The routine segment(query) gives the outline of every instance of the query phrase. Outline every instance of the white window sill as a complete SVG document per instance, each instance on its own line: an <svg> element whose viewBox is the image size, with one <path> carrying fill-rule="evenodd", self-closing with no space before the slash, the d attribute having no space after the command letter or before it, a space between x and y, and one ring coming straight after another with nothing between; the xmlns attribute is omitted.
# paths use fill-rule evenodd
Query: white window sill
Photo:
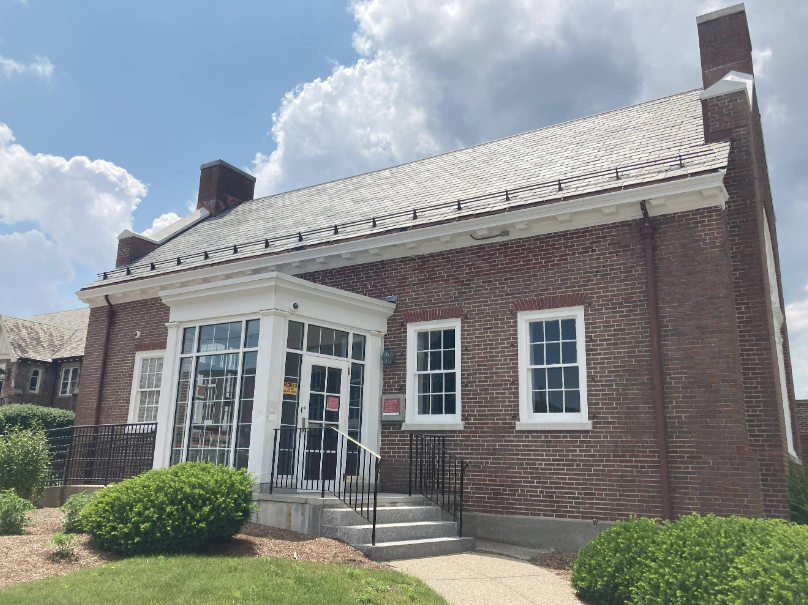
<svg viewBox="0 0 808 605"><path fill-rule="evenodd" d="M401 430L406 431L458 431L464 429L464 422L440 423L436 423L406 422L402 424Z"/></svg>
<svg viewBox="0 0 808 605"><path fill-rule="evenodd" d="M516 431L592 431L592 421L576 421L574 422L516 422Z"/></svg>

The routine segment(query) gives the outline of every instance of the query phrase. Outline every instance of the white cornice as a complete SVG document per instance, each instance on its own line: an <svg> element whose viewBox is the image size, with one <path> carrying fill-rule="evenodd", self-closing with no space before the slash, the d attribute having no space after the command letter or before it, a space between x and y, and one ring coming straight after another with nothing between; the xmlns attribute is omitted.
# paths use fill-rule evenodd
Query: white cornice
<svg viewBox="0 0 808 605"><path fill-rule="evenodd" d="M461 220L400 232L238 261L99 286L77 292L79 299L93 306L104 304L103 297L108 294L113 303L173 294L176 290L251 275L265 275L269 272L290 275L448 250L632 220L641 218L640 201L650 201L648 209L651 217L709 207L723 208L728 196L723 183L723 171L577 199L567 200L475 218ZM492 234L509 230L506 237L478 241L469 236L486 229Z"/></svg>

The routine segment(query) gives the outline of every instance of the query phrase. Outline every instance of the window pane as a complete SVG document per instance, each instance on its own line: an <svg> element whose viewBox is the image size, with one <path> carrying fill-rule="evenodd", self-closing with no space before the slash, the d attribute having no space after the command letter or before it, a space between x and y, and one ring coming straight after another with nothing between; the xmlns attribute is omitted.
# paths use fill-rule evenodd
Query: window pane
<svg viewBox="0 0 808 605"><path fill-rule="evenodd" d="M431 404L432 414L443 414L443 395L431 395Z"/></svg>
<svg viewBox="0 0 808 605"><path fill-rule="evenodd" d="M455 350L445 350L443 353L443 369L447 370L451 370L455 369Z"/></svg>
<svg viewBox="0 0 808 605"><path fill-rule="evenodd" d="M431 381L429 375L423 375L418 378L419 394L427 394L431 392Z"/></svg>
<svg viewBox="0 0 808 605"><path fill-rule="evenodd" d="M199 346L198 351L202 353L209 352L236 349L240 347L241 339L242 326L241 322L226 323L206 326L201 327Z"/></svg>
<svg viewBox="0 0 808 605"><path fill-rule="evenodd" d="M453 372L449 372L444 374L443 373L444 381L443 379L444 387L444 391L448 393L456 392L456 374Z"/></svg>
<svg viewBox="0 0 808 605"><path fill-rule="evenodd" d="M227 350L237 349L241 347L241 336L243 327L241 322L236 322L229 324L229 333L227 346Z"/></svg>
<svg viewBox="0 0 808 605"><path fill-rule="evenodd" d="M544 342L544 323L540 321L535 322L530 322L529 326L530 338L530 342L533 343Z"/></svg>
<svg viewBox="0 0 808 605"><path fill-rule="evenodd" d="M548 391L548 405L550 413L563 413L563 391Z"/></svg>
<svg viewBox="0 0 808 605"><path fill-rule="evenodd" d="M443 374L438 373L431 375L431 393L442 393L444 389L443 388Z"/></svg>
<svg viewBox="0 0 808 605"><path fill-rule="evenodd" d="M571 363L577 363L577 344L574 340L569 342L562 342L562 360L564 364Z"/></svg>
<svg viewBox="0 0 808 605"><path fill-rule="evenodd" d="M576 340L576 319L567 319L565 320L561 320L561 336L562 340Z"/></svg>
<svg viewBox="0 0 808 605"><path fill-rule="evenodd" d="M430 399L429 395L420 395L418 399L419 399L419 414L430 414L431 410L430 403Z"/></svg>
<svg viewBox="0 0 808 605"><path fill-rule="evenodd" d="M341 390L341 386L342 370L338 368L328 368L327 375L327 379L326 392L330 394L340 394Z"/></svg>
<svg viewBox="0 0 808 605"><path fill-rule="evenodd" d="M360 361L364 361L365 357L366 336L358 334L353 334L351 357L354 360Z"/></svg>
<svg viewBox="0 0 808 605"><path fill-rule="evenodd" d="M548 365L554 365L560 363L560 343L556 342L548 342L546 345L546 358L545 363Z"/></svg>
<svg viewBox="0 0 808 605"><path fill-rule="evenodd" d="M530 345L531 353L530 365L544 365L544 344L539 343L539 344Z"/></svg>
<svg viewBox="0 0 808 605"><path fill-rule="evenodd" d="M562 389L562 368L547 368L547 380L549 389Z"/></svg>
<svg viewBox="0 0 808 605"><path fill-rule="evenodd" d="M533 390L542 390L546 389L546 370L543 368L532 369L532 374L533 378L532 387Z"/></svg>
<svg viewBox="0 0 808 605"><path fill-rule="evenodd" d="M547 342L560 341L560 329L558 320L545 321L545 336Z"/></svg>
<svg viewBox="0 0 808 605"><path fill-rule="evenodd" d="M302 350L303 346L303 341L304 323L293 321L288 321L287 348L295 350Z"/></svg>
<svg viewBox="0 0 808 605"><path fill-rule="evenodd" d="M334 350L333 354L338 357L347 358L348 356L348 332L336 330L334 336Z"/></svg>
<svg viewBox="0 0 808 605"><path fill-rule="evenodd" d="M191 374L193 358L188 357L181 359L180 363L179 374L175 412L171 462L172 465L180 462L181 460L183 441L185 433L187 407L189 403L191 392Z"/></svg>
<svg viewBox="0 0 808 605"><path fill-rule="evenodd" d="M194 349L194 342L196 330L195 326L190 328L185 328L183 332L182 353L185 354L192 353Z"/></svg>
<svg viewBox="0 0 808 605"><path fill-rule="evenodd" d="M455 329L448 329L443 331L443 349L455 349Z"/></svg>
<svg viewBox="0 0 808 605"><path fill-rule="evenodd" d="M429 352L419 352L415 355L417 355L417 371L428 371L428 360Z"/></svg>
<svg viewBox="0 0 808 605"><path fill-rule="evenodd" d="M456 394L446 394L444 397L444 414L456 414Z"/></svg>
<svg viewBox="0 0 808 605"><path fill-rule="evenodd" d="M441 335L442 335L441 331L430 331L429 336L430 350L441 349L441 344L442 340Z"/></svg>
<svg viewBox="0 0 808 605"><path fill-rule="evenodd" d="M246 323L245 348L258 348L260 324L260 320L248 320Z"/></svg>
<svg viewBox="0 0 808 605"><path fill-rule="evenodd" d="M532 391L533 403L533 409L534 413L547 413L547 395L545 391Z"/></svg>
<svg viewBox="0 0 808 605"><path fill-rule="evenodd" d="M326 375L326 369L324 366L316 365L312 365L311 369L310 388L311 392L317 392L321 393L325 391Z"/></svg>
<svg viewBox="0 0 808 605"><path fill-rule="evenodd" d="M307 352L319 353L319 350L321 327L313 325L309 325L307 332Z"/></svg>
<svg viewBox="0 0 808 605"><path fill-rule="evenodd" d="M335 332L333 329L321 328L320 335L320 342L319 353L325 355L334 356L334 340Z"/></svg>
<svg viewBox="0 0 808 605"><path fill-rule="evenodd" d="M577 389L579 386L579 370L577 366L573 367L567 367L563 368L564 388L567 389Z"/></svg>
<svg viewBox="0 0 808 605"><path fill-rule="evenodd" d="M564 392L565 394L565 412L570 413L576 413L580 412L580 394L578 390L568 390Z"/></svg>
<svg viewBox="0 0 808 605"><path fill-rule="evenodd" d="M417 335L417 351L423 351L428 350L429 334L428 332L418 332Z"/></svg>
<svg viewBox="0 0 808 605"><path fill-rule="evenodd" d="M431 351L429 355L430 355L430 370L438 370L442 369L442 351Z"/></svg>

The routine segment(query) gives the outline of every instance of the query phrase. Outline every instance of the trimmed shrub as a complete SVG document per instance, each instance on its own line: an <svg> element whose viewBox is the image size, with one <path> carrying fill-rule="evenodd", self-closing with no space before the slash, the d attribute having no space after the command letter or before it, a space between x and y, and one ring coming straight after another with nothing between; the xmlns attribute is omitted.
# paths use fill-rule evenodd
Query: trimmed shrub
<svg viewBox="0 0 808 605"><path fill-rule="evenodd" d="M715 605L726 603L730 572L735 560L759 542L759 535L767 529L760 523L740 517L720 518L711 515L704 517L693 514L681 518L674 523L665 524L652 546L647 558L640 566L636 582L632 589L632 602L647 605L666 605L672 603L686 603L690 605Z"/></svg>
<svg viewBox="0 0 808 605"><path fill-rule="evenodd" d="M662 528L656 520L641 518L628 522L618 523L612 528L602 533L580 551L571 578L572 585L581 597L594 603L605 605L623 605L630 602L631 589L638 581L638 573L641 562L648 557L648 553Z"/></svg>
<svg viewBox="0 0 808 605"><path fill-rule="evenodd" d="M46 544L51 548L51 558L59 560L66 560L74 558L75 554L75 547L78 537L74 534L69 533L55 532L51 537Z"/></svg>
<svg viewBox="0 0 808 605"><path fill-rule="evenodd" d="M804 467L791 461L790 466L788 493L791 520L802 525L808 525L808 473Z"/></svg>
<svg viewBox="0 0 808 605"><path fill-rule="evenodd" d="M22 534L25 527L29 522L26 516L27 513L34 510L34 506L27 500L18 496L14 491L10 490L0 491L0 535L9 535Z"/></svg>
<svg viewBox="0 0 808 605"><path fill-rule="evenodd" d="M0 434L0 490L13 489L19 497L31 500L36 500L41 496L48 478L50 459L50 453L47 440L42 430L24 430L17 428L13 428L5 434Z"/></svg>
<svg viewBox="0 0 808 605"><path fill-rule="evenodd" d="M74 412L60 409L29 404L11 404L0 407L0 433L4 433L14 427L25 429L31 429L42 427L46 430L50 429L68 427L73 425L75 416Z"/></svg>
<svg viewBox="0 0 808 605"><path fill-rule="evenodd" d="M197 550L209 542L227 540L235 534L256 510L252 492L254 478L245 471L203 463L188 462L167 468L150 471L95 493L90 502L79 514L82 526L104 549L124 555L189 552Z"/></svg>
<svg viewBox="0 0 808 605"><path fill-rule="evenodd" d="M82 524L80 515L82 511L92 499L92 495L83 492L70 495L60 509L64 514L61 522L64 533L83 533L84 529Z"/></svg>
<svg viewBox="0 0 808 605"><path fill-rule="evenodd" d="M760 523L766 524L766 532L759 536L761 540L760 547L751 549L736 560L733 566L732 574L733 580L730 584L726 602L731 605L804 605L808 600L808 527L788 524L780 521L771 520Z"/></svg>

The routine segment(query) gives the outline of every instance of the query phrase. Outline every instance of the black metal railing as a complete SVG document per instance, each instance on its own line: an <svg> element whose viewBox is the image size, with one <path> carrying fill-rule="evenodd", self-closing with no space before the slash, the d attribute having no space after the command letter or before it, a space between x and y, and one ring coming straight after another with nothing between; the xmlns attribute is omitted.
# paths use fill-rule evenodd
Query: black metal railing
<svg viewBox="0 0 808 605"><path fill-rule="evenodd" d="M410 434L409 451L409 468L408 491L410 497L414 492L419 493L452 515L452 519L458 523L458 533L462 538L463 524L464 486L465 472L468 463L445 449L445 436Z"/></svg>
<svg viewBox="0 0 808 605"><path fill-rule="evenodd" d="M156 423L139 423L135 424L113 424L77 426L46 430L51 456L51 468L48 484L52 486L71 485L105 485L135 476L152 468L155 445Z"/></svg>
<svg viewBox="0 0 808 605"><path fill-rule="evenodd" d="M371 541L375 546L378 481L381 462L381 457L344 433L332 427L311 426L306 428L287 428L275 429L270 484L270 494L276 489L286 489L320 491L321 498L331 493L367 520L372 526Z"/></svg>

